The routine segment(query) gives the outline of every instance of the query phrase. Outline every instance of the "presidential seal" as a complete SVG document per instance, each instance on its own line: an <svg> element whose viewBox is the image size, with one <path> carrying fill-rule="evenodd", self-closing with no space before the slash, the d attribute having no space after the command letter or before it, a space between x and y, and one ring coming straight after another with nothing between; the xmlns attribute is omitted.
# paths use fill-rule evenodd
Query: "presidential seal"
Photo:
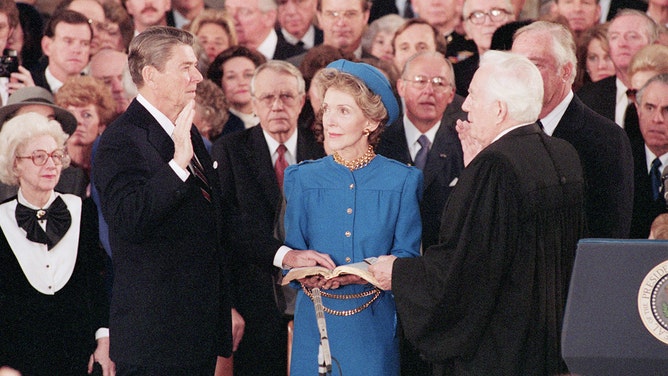
<svg viewBox="0 0 668 376"><path fill-rule="evenodd" d="M668 259L652 269L645 277L640 287L638 294L638 309L641 320L646 328L655 338L668 345Z"/></svg>

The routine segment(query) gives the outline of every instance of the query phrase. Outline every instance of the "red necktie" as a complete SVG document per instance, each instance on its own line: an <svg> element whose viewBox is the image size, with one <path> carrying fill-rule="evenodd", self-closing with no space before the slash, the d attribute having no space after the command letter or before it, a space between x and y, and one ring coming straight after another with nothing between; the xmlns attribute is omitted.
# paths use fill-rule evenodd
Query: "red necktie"
<svg viewBox="0 0 668 376"><path fill-rule="evenodd" d="M280 189L283 190L283 186L284 172L288 165L288 164L285 158L285 152L288 150L284 144L280 144L276 150L278 154L278 158L277 158L274 166L277 180Z"/></svg>

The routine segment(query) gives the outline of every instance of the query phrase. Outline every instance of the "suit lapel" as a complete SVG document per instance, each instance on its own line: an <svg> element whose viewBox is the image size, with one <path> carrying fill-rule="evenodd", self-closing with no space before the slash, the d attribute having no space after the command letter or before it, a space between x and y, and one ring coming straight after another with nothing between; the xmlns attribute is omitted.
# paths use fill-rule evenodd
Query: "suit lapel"
<svg viewBox="0 0 668 376"><path fill-rule="evenodd" d="M136 119L130 120L139 127L146 129L147 140L158 152L166 163L173 158L174 150L173 140L160 125L156 119L148 112L148 110L135 99L128 109L128 113L131 113Z"/></svg>
<svg viewBox="0 0 668 376"><path fill-rule="evenodd" d="M250 132L249 147L249 152L253 161L252 166L256 166L258 183L262 186L261 191L266 194L269 201L275 208L282 195L280 191L271 159L271 154L261 128L259 125L252 128Z"/></svg>

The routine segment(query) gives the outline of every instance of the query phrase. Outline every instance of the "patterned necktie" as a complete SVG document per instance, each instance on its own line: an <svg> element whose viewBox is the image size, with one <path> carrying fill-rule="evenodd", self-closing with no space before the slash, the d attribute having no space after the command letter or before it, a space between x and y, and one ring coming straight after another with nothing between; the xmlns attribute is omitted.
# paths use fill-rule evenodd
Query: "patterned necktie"
<svg viewBox="0 0 668 376"><path fill-rule="evenodd" d="M660 196L661 182L661 172L660 170L661 162L659 158L655 158L652 162L650 173L652 187L653 201L657 201Z"/></svg>
<svg viewBox="0 0 668 376"><path fill-rule="evenodd" d="M18 225L26 231L26 236L28 240L38 243L46 244L50 251L63 237L70 227L72 221L70 212L61 197L57 197L51 205L46 209L35 210L18 203L15 211L15 215ZM46 225L46 233L42 228L37 221L47 220Z"/></svg>
<svg viewBox="0 0 668 376"><path fill-rule="evenodd" d="M414 162L415 162L415 166L422 170L424 170L426 163L429 150L431 143L426 135L421 135L418 140L418 142L421 146L420 150L416 154Z"/></svg>
<svg viewBox="0 0 668 376"><path fill-rule="evenodd" d="M274 167L277 180L280 189L283 190L284 171L289 166L285 158L285 152L288 150L284 144L280 144L276 150L278 154L278 158L276 160Z"/></svg>
<svg viewBox="0 0 668 376"><path fill-rule="evenodd" d="M193 154L193 159L192 157L191 162L188 166L192 173L195 177L195 181L197 185L198 185L203 196L210 204L211 200L211 188L205 175L204 169L199 160L195 154Z"/></svg>

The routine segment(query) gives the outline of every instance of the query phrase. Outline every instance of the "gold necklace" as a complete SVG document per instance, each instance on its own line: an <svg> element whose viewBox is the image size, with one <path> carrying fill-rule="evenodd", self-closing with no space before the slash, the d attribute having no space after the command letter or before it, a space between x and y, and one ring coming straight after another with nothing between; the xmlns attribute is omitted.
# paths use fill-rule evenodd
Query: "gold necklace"
<svg viewBox="0 0 668 376"><path fill-rule="evenodd" d="M369 145L366 152L360 157L349 161L344 159L336 151L333 155L334 161L339 164L343 165L352 171L363 168L369 164L371 160L375 157L375 153L372 145Z"/></svg>

